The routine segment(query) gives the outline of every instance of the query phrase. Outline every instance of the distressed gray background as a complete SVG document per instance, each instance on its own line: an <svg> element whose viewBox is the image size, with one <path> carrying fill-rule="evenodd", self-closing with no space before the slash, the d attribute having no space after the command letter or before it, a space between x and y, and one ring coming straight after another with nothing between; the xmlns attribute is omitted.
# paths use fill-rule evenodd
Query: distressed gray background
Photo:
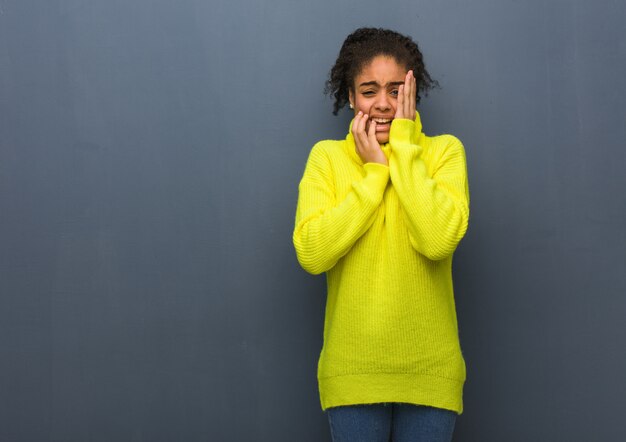
<svg viewBox="0 0 626 442"><path fill-rule="evenodd" d="M606 441L626 438L626 364L624 315L626 311L626 196L626 4L622 1L381 1L240 2L188 0L0 0L0 441L329 441L328 425L319 405L315 367L322 341L324 277L311 277L298 267L291 240L298 185L310 147L319 139L345 136L349 115L331 116L331 101L322 95L323 82L345 36L362 24L390 27L413 36L422 47L429 71L443 86L425 99L420 107L426 134L454 133L466 144L471 196L470 229L455 254L454 275L462 345L468 366L464 414L458 419L455 441Z"/></svg>

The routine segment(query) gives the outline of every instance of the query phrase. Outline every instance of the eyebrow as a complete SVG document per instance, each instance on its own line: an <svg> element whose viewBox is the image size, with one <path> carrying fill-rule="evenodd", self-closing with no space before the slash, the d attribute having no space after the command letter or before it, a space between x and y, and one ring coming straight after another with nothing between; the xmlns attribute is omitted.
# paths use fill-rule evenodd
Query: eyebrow
<svg viewBox="0 0 626 442"><path fill-rule="evenodd" d="M368 82L364 82L359 85L359 87L368 86L381 86L375 81L370 81ZM398 81L394 82L391 82L386 85L388 86L393 86L400 85L404 84L404 81Z"/></svg>

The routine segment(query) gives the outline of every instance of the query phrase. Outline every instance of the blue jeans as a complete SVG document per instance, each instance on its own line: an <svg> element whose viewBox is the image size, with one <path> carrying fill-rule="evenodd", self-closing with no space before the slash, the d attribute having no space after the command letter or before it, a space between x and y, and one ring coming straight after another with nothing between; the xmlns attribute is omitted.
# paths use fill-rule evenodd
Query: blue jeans
<svg viewBox="0 0 626 442"><path fill-rule="evenodd" d="M457 415L454 411L404 403L378 403L333 407L326 410L328 416L331 434L333 442L451 442Z"/></svg>

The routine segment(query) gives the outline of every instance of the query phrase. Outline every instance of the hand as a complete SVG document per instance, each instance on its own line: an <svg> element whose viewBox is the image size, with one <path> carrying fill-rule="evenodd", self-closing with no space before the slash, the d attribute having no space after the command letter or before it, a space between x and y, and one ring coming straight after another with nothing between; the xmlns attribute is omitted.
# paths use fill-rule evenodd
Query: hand
<svg viewBox="0 0 626 442"><path fill-rule="evenodd" d="M415 120L416 100L416 81L412 70L409 70L405 76L404 85L399 86L395 118Z"/></svg>
<svg viewBox="0 0 626 442"><path fill-rule="evenodd" d="M366 132L365 126L369 116L360 111L355 117L351 129L356 145L356 151L363 163L374 162L386 165L388 165L387 159L376 138L376 122L370 119L369 130Z"/></svg>

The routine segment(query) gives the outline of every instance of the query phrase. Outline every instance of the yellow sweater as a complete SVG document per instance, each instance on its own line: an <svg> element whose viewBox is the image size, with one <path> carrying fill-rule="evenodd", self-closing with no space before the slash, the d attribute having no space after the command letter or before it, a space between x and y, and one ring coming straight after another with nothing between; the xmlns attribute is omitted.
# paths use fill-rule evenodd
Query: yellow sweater
<svg viewBox="0 0 626 442"><path fill-rule="evenodd" d="M324 140L312 147L300 185L293 240L299 262L305 270L313 274L327 272L327 298L324 329L324 342L318 365L318 380L322 410L333 406L386 402L401 402L433 406L463 413L462 391L466 372L459 342L451 270L453 253L467 230L469 214L469 194L464 147L452 134L430 137L423 134L418 112L415 121L400 119L392 121L389 143L381 146L390 166L374 163L363 163L356 152L353 136L349 133L345 140Z"/></svg>

